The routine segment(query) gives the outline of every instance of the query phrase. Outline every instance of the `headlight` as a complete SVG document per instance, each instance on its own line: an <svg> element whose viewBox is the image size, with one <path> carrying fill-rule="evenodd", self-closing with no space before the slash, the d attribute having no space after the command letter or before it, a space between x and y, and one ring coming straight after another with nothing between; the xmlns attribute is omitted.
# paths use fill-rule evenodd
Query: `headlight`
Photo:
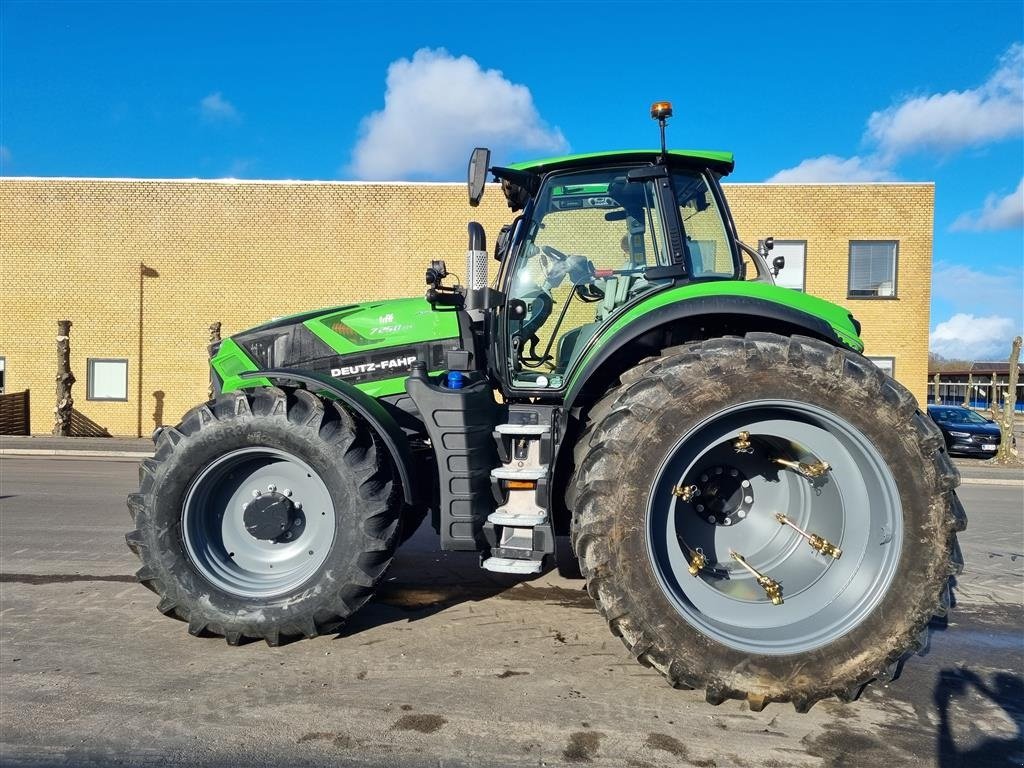
<svg viewBox="0 0 1024 768"><path fill-rule="evenodd" d="M969 433L954 431L950 431L949 434L953 437L964 438L968 438L972 435Z"/></svg>
<svg viewBox="0 0 1024 768"><path fill-rule="evenodd" d="M288 331L282 332L276 330L271 332L249 337L242 336L236 339L255 362L263 368L272 368L279 367L284 364L287 350L287 346L290 334Z"/></svg>

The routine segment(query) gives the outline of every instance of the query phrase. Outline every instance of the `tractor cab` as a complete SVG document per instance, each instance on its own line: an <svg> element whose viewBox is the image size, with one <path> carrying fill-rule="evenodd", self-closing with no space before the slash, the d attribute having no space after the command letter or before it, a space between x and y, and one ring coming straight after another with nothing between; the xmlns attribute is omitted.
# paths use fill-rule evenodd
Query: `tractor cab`
<svg viewBox="0 0 1024 768"><path fill-rule="evenodd" d="M559 389L594 334L628 306L660 289L687 282L737 279L741 267L731 223L717 179L732 166L726 155L715 156L713 169L708 159L681 152L661 154L655 151L607 153L599 156L576 156L492 170L501 181L510 204L523 199L523 183L537 189L525 202L522 214L504 250L499 285L506 298L506 309L496 333L505 342L512 387Z"/></svg>
<svg viewBox="0 0 1024 768"><path fill-rule="evenodd" d="M472 290L486 285L486 280L470 281L467 306L496 309L488 315L488 336L494 343L491 371L510 395L551 398L566 389L593 343L624 311L668 288L701 283L750 279L771 283L782 265L777 258L774 273L765 262L771 240L757 252L739 241L719 180L733 170L733 155L726 152L665 149L665 125L672 112L669 102L655 102L650 114L661 125L661 149L619 151L566 156L501 167L489 167L489 150L476 148L471 156L468 174L470 205L477 205L482 197L488 171L498 180L510 208L519 214L513 223L503 227L496 241L495 258L500 262L499 273L483 301ZM485 269L471 269L471 273L484 277ZM480 255L482 242L469 249Z"/></svg>

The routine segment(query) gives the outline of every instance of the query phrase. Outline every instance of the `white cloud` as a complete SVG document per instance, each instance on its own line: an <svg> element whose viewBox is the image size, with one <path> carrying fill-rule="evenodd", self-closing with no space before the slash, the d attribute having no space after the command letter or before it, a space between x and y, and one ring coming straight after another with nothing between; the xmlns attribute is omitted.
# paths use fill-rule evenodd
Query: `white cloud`
<svg viewBox="0 0 1024 768"><path fill-rule="evenodd" d="M247 158L236 158L231 162L225 175L226 178L233 179L245 177L250 175L256 163L255 159Z"/></svg>
<svg viewBox="0 0 1024 768"><path fill-rule="evenodd" d="M1004 55L996 72L978 88L909 98L885 110L874 112L868 120L867 137L877 145L881 154L888 157L926 149L933 149L946 152L1021 135L1024 131L1024 46L1015 42Z"/></svg>
<svg viewBox="0 0 1024 768"><path fill-rule="evenodd" d="M226 121L237 120L240 116L238 111L234 105L223 97L222 93L218 91L210 94L201 99L199 106L201 116L206 120L214 122L219 121Z"/></svg>
<svg viewBox="0 0 1024 768"><path fill-rule="evenodd" d="M982 317L964 313L954 314L948 321L938 323L930 335L929 344L930 351L948 359L979 360L1000 360L1009 356L1011 339L1020 332L1019 324L1010 318L994 315Z"/></svg>
<svg viewBox="0 0 1024 768"><path fill-rule="evenodd" d="M476 146L489 146L500 155L515 150L557 153L568 151L568 145L560 130L545 123L537 111L529 89L524 85L512 83L497 70L485 70L469 56L454 57L445 50L424 48L415 52L411 60L402 58L393 62L388 67L384 109L366 116L362 121L360 138L354 148L349 172L363 179L453 178L462 173L471 149Z"/></svg>
<svg viewBox="0 0 1024 768"><path fill-rule="evenodd" d="M953 223L949 229L956 231L970 231L993 230L1021 228L1024 224L1024 177L1014 191L1003 197L993 194L988 195L985 201L983 209L979 212L974 211L961 214Z"/></svg>
<svg viewBox="0 0 1024 768"><path fill-rule="evenodd" d="M1015 42L1001 58L999 67L983 84L974 89L911 97L887 109L873 112L868 119L864 139L868 151L865 155L846 158L829 155L808 159L796 166L776 173L768 182L888 181L894 179L893 168L901 157L916 151L930 150L948 153L960 149L1024 135L1024 45Z"/></svg>
<svg viewBox="0 0 1024 768"><path fill-rule="evenodd" d="M877 165L870 157L866 159L856 156L847 159L835 155L826 155L805 160L794 167L780 171L766 181L769 183L813 183L890 181L896 179L890 170Z"/></svg>
<svg viewBox="0 0 1024 768"><path fill-rule="evenodd" d="M934 264L932 284L932 291L934 298L945 301L953 313L984 314L1024 318L1024 269L990 266L984 271L975 270L963 265L945 261L939 261Z"/></svg>

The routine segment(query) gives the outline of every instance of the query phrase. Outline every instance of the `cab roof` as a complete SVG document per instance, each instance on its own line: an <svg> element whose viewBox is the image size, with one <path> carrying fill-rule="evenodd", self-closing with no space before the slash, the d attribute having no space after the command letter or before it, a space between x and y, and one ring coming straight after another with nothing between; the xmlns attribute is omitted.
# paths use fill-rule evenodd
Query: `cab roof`
<svg viewBox="0 0 1024 768"><path fill-rule="evenodd" d="M512 170L533 174L539 174L551 171L600 164L623 162L656 162L661 156L660 150L654 149L624 150L579 154L556 157L511 164L507 167ZM723 175L730 173L734 167L734 155L730 152L697 150L668 150L669 165L697 165L708 168Z"/></svg>

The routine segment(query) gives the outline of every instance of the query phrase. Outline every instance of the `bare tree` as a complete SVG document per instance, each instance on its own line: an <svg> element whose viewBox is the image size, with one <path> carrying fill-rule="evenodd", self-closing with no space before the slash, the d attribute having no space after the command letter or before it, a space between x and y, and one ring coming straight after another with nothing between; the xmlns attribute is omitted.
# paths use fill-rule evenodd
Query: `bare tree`
<svg viewBox="0 0 1024 768"><path fill-rule="evenodd" d="M1002 437L997 455L999 461L1011 461L1016 458L1018 454L1013 444L1014 440L1014 425L1016 401L1016 391L1018 380L1020 355L1022 343L1022 337L1018 336L1013 339L1009 362L1009 383L1004 405L1001 422Z"/></svg>
<svg viewBox="0 0 1024 768"><path fill-rule="evenodd" d="M221 330L222 324L219 320L208 326L209 333L208 350L208 355L212 358L214 350L214 346L221 341ZM215 395L211 371L211 377L208 389L208 400L212 400Z"/></svg>
<svg viewBox="0 0 1024 768"><path fill-rule="evenodd" d="M52 434L59 436L69 436L71 432L73 401L71 390L76 380L70 368L70 329L73 323L68 320L62 320L58 322L57 349L56 404L54 411L55 416Z"/></svg>

